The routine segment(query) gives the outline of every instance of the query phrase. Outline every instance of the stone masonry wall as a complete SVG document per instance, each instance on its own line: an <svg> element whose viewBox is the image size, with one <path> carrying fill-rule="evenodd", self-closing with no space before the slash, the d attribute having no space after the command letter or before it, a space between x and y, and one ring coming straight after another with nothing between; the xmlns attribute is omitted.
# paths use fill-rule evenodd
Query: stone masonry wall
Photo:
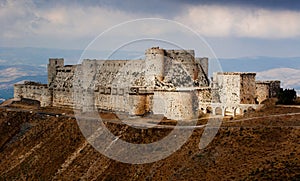
<svg viewBox="0 0 300 181"><path fill-rule="evenodd" d="M216 103L218 98L219 100L219 102L228 105L235 104L239 104L240 102L240 93L241 85L240 83L241 79L240 74L222 73L215 73L214 76L213 81L214 79L215 92L213 95L213 100L214 98Z"/></svg>
<svg viewBox="0 0 300 181"><path fill-rule="evenodd" d="M211 88L209 87L205 87L196 89L197 91L197 96L200 104L203 103L211 103L212 99Z"/></svg>
<svg viewBox="0 0 300 181"><path fill-rule="evenodd" d="M277 97L278 93L280 90L280 86L281 82L277 80L273 81L269 81L270 83L270 97Z"/></svg>
<svg viewBox="0 0 300 181"><path fill-rule="evenodd" d="M162 114L166 117L170 119L179 120L192 120L198 117L198 105L199 107L198 99L195 92L193 91L156 91L154 92L153 101L153 113L156 114Z"/></svg>
<svg viewBox="0 0 300 181"><path fill-rule="evenodd" d="M255 104L257 86L255 84L255 73L215 73L211 87L209 87L208 70L208 58L194 58L194 50L166 50L156 47L146 50L146 60L84 60L81 64L64 66L64 59L49 59L48 70L48 85L35 84L29 85L24 84L16 85L14 95L17 99L23 97L40 101L42 106L49 106L66 107L82 109L83 108L87 111L94 108L119 112L126 112L133 115L142 115L148 112L153 112L155 114L164 114L168 119L184 120L197 118L198 110L202 109L201 104L205 105L211 102L222 105L229 105L250 104ZM268 95L274 96L280 87L280 82L272 81L269 85ZM261 91L267 92L265 88Z"/></svg>
<svg viewBox="0 0 300 181"><path fill-rule="evenodd" d="M198 70L198 83L200 87L207 86L209 86L208 69L208 58L204 58L206 57L202 58L195 58L196 63Z"/></svg>
<svg viewBox="0 0 300 181"><path fill-rule="evenodd" d="M148 97L137 88L131 89L133 87L145 87L146 84L144 71L145 67L145 60L111 60L107 61L97 60L84 60L82 64L78 66L74 75L74 79L76 91L77 101L85 107L93 107L98 109L122 112L126 112L130 114L142 115L148 110L147 105Z"/></svg>
<svg viewBox="0 0 300 181"><path fill-rule="evenodd" d="M51 89L53 93L53 106L60 107L69 107L73 108L74 106L74 91L73 87L74 73L76 66L65 66L63 67L59 67L56 69L56 73L54 81L51 84Z"/></svg>
<svg viewBox="0 0 300 181"><path fill-rule="evenodd" d="M119 112L126 112L132 115L142 115L146 113L148 111L150 111L151 107L149 107L151 103L149 103L151 94L146 94L138 89L139 88L131 89L131 90L120 88L106 88L102 87L94 93L94 105L95 105L97 109L107 110Z"/></svg>
<svg viewBox="0 0 300 181"><path fill-rule="evenodd" d="M51 95L47 85L28 85L21 84L17 85L14 85L14 98L24 98L31 99L39 101L42 107L49 106L52 104Z"/></svg>
<svg viewBox="0 0 300 181"><path fill-rule="evenodd" d="M240 103L243 104L255 104L256 92L255 78L256 74L254 73L242 73L241 76L241 83L240 81L241 86L241 90L240 97L241 95Z"/></svg>
<svg viewBox="0 0 300 181"><path fill-rule="evenodd" d="M260 82L256 82L256 95L258 103L260 104L265 100L269 98L270 87L269 83Z"/></svg>
<svg viewBox="0 0 300 181"><path fill-rule="evenodd" d="M55 80L56 76L56 71L58 67L63 67L64 65L64 59L60 58L50 58L49 61L47 68L48 72L48 85L50 88L50 84Z"/></svg>
<svg viewBox="0 0 300 181"><path fill-rule="evenodd" d="M193 79L187 71L184 65L183 65L175 60L173 60L173 63L172 63L168 72L164 80L164 82L169 83L175 86L176 87L192 87L195 85L195 81Z"/></svg>
<svg viewBox="0 0 300 181"><path fill-rule="evenodd" d="M169 60L175 63L182 65L182 66L187 74L192 80L196 80L198 77L198 69L195 60L195 55L194 50L166 50L166 53Z"/></svg>
<svg viewBox="0 0 300 181"><path fill-rule="evenodd" d="M263 102L265 100L269 98L273 98L277 96L277 95L280 90L280 81L256 81L256 94L257 100L259 104Z"/></svg>
<svg viewBox="0 0 300 181"><path fill-rule="evenodd" d="M148 84L153 84L155 80L155 78L160 81L163 81L166 73L165 72L167 68L168 70L168 65L166 59L166 53L164 49L160 49L159 47L152 47L154 48L147 49L145 53L145 65L146 71L145 71Z"/></svg>
<svg viewBox="0 0 300 181"><path fill-rule="evenodd" d="M225 72L221 73L215 73L214 76L214 83L218 91L218 93L217 93L220 98L220 102L227 105L238 104L255 104L255 99L256 95L255 94L256 90L255 81L255 73L249 73L229 72Z"/></svg>

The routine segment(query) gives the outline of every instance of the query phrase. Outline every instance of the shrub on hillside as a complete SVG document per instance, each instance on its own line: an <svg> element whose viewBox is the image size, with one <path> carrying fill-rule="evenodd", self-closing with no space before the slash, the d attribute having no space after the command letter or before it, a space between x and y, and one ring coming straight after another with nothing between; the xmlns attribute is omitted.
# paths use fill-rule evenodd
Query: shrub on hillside
<svg viewBox="0 0 300 181"><path fill-rule="evenodd" d="M284 90L281 88L278 94L278 99L277 104L286 104L286 105L290 104L294 104L297 98L297 95L295 90L293 89L286 89Z"/></svg>
<svg viewBox="0 0 300 181"><path fill-rule="evenodd" d="M297 97L295 103L296 105L300 105L300 97Z"/></svg>

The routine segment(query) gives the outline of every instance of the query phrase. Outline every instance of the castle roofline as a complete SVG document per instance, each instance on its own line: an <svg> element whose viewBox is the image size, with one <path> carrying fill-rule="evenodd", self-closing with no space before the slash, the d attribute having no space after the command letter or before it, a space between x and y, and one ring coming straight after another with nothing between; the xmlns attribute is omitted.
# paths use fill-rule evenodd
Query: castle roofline
<svg viewBox="0 0 300 181"><path fill-rule="evenodd" d="M265 81L257 81L254 83L259 84L266 84L275 83L279 83L282 81L278 80L267 80Z"/></svg>
<svg viewBox="0 0 300 181"><path fill-rule="evenodd" d="M218 72L215 74L220 75L256 75L256 73L254 72Z"/></svg>

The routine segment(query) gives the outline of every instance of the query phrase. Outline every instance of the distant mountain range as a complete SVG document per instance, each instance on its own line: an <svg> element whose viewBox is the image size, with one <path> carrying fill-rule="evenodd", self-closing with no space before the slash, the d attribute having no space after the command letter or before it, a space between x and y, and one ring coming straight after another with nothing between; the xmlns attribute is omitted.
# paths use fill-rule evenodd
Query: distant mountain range
<svg viewBox="0 0 300 181"><path fill-rule="evenodd" d="M244 72L259 72L266 71L271 69L286 68L300 69L300 57L270 57L259 56L255 57L246 57L226 59L220 58L219 60L223 69L223 71L228 71L233 72L231 71Z"/></svg>
<svg viewBox="0 0 300 181"><path fill-rule="evenodd" d="M0 101L13 97L13 84L27 80L35 81L43 83L47 83L47 71L46 67L49 58L53 57L64 58L66 64L76 64L79 60L83 50L66 50L58 49L36 48L14 48L0 47ZM240 58L220 58L219 61L223 71L226 72L257 72L257 79L264 80L274 79L277 80L281 80L283 88L295 88L300 96L300 57L289 57L285 58L271 57L244 57ZM90 51L85 54L83 58L90 58L92 59L97 58L110 57L110 59L135 59L142 57L138 55L144 54L142 52L119 51L111 56L110 51Z"/></svg>
<svg viewBox="0 0 300 181"><path fill-rule="evenodd" d="M219 59L223 71L230 72L257 72L256 79L261 80L280 80L282 88L293 88L297 91L297 95L300 96L300 57L289 57L285 58L277 57L265 57L262 56L258 57L248 57L228 59Z"/></svg>
<svg viewBox="0 0 300 181"><path fill-rule="evenodd" d="M258 72L257 75L257 79L265 80L276 79L281 81L282 82L281 85L283 88L293 88L297 91L297 95L300 96L300 69L288 68L274 68L276 69L271 69L266 71Z"/></svg>

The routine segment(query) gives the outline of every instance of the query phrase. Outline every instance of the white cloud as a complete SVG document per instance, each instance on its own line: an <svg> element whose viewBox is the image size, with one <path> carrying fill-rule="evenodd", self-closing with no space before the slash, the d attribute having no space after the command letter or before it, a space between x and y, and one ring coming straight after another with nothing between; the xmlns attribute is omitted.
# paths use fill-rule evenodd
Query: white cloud
<svg viewBox="0 0 300 181"><path fill-rule="evenodd" d="M186 12L176 17L175 19L181 22L186 24L201 34L205 36L225 37L228 36L247 37L264 38L285 38L300 37L300 12L285 10L270 10L258 8L243 8L228 6L224 6L212 5L210 6L198 6L188 7Z"/></svg>
<svg viewBox="0 0 300 181"><path fill-rule="evenodd" d="M100 33L109 27L127 20L134 18L134 16L117 10L113 11L99 7L74 7L69 7L71 8L64 7L48 9L48 10L39 12L40 17L46 21L41 22L38 27L33 30L38 34L48 35L63 36L72 37L81 36L96 35Z"/></svg>
<svg viewBox="0 0 300 181"><path fill-rule="evenodd" d="M21 76L25 76L28 74L26 73L21 71L17 68L11 67L4 69L0 71L0 77L8 77Z"/></svg>
<svg viewBox="0 0 300 181"><path fill-rule="evenodd" d="M27 19L35 18L34 17L34 13L30 12L30 8L31 9L33 4L28 1L20 1L8 0L1 3L0 8L0 22L1 26L0 33L0 37L7 38L17 38L24 35L28 30L28 26L26 23Z"/></svg>
<svg viewBox="0 0 300 181"><path fill-rule="evenodd" d="M8 82L20 77L29 75L25 72L23 72L17 68L11 67L8 68L4 69L0 71L0 82Z"/></svg>
<svg viewBox="0 0 300 181"><path fill-rule="evenodd" d="M127 20L135 19L136 15L114 9L114 10L98 6L92 6L64 5L58 6L54 4L52 7L37 7L31 0L20 1L12 0L8 0L0 5L0 23L2 26L0 30L0 38L7 39L28 38L39 36L40 37L46 37L51 40L51 38L63 38L65 39L80 38L88 36L93 36L97 35L109 27Z"/></svg>
<svg viewBox="0 0 300 181"><path fill-rule="evenodd" d="M149 16L149 13L142 14L141 11L129 11L98 5L94 6L90 5L50 3L45 6L40 6L29 0L20 1L16 0L7 0L0 2L0 46L33 46L52 47L59 48L63 47L74 48L84 48L88 42L110 27L122 22ZM243 8L227 6L211 5L187 6L182 8L173 19L189 26L204 36L219 37L240 37L273 38L285 38L300 37L300 12L296 12L285 10L279 10L275 11L263 9ZM174 35L180 36L176 30L174 32L168 31L175 26L168 27L166 26L154 26L150 28L147 23L147 26L136 26L128 27L128 31L115 32L118 37L130 36L138 31L153 35L169 36ZM169 13L165 13L160 15L155 13L152 17L163 17ZM172 15L176 14L172 11Z"/></svg>
<svg viewBox="0 0 300 181"><path fill-rule="evenodd" d="M257 79L262 80L280 80L283 88L291 88L300 89L300 71L299 69L285 68L275 68L277 69L273 69L257 73ZM299 89L298 91L300 91Z"/></svg>

